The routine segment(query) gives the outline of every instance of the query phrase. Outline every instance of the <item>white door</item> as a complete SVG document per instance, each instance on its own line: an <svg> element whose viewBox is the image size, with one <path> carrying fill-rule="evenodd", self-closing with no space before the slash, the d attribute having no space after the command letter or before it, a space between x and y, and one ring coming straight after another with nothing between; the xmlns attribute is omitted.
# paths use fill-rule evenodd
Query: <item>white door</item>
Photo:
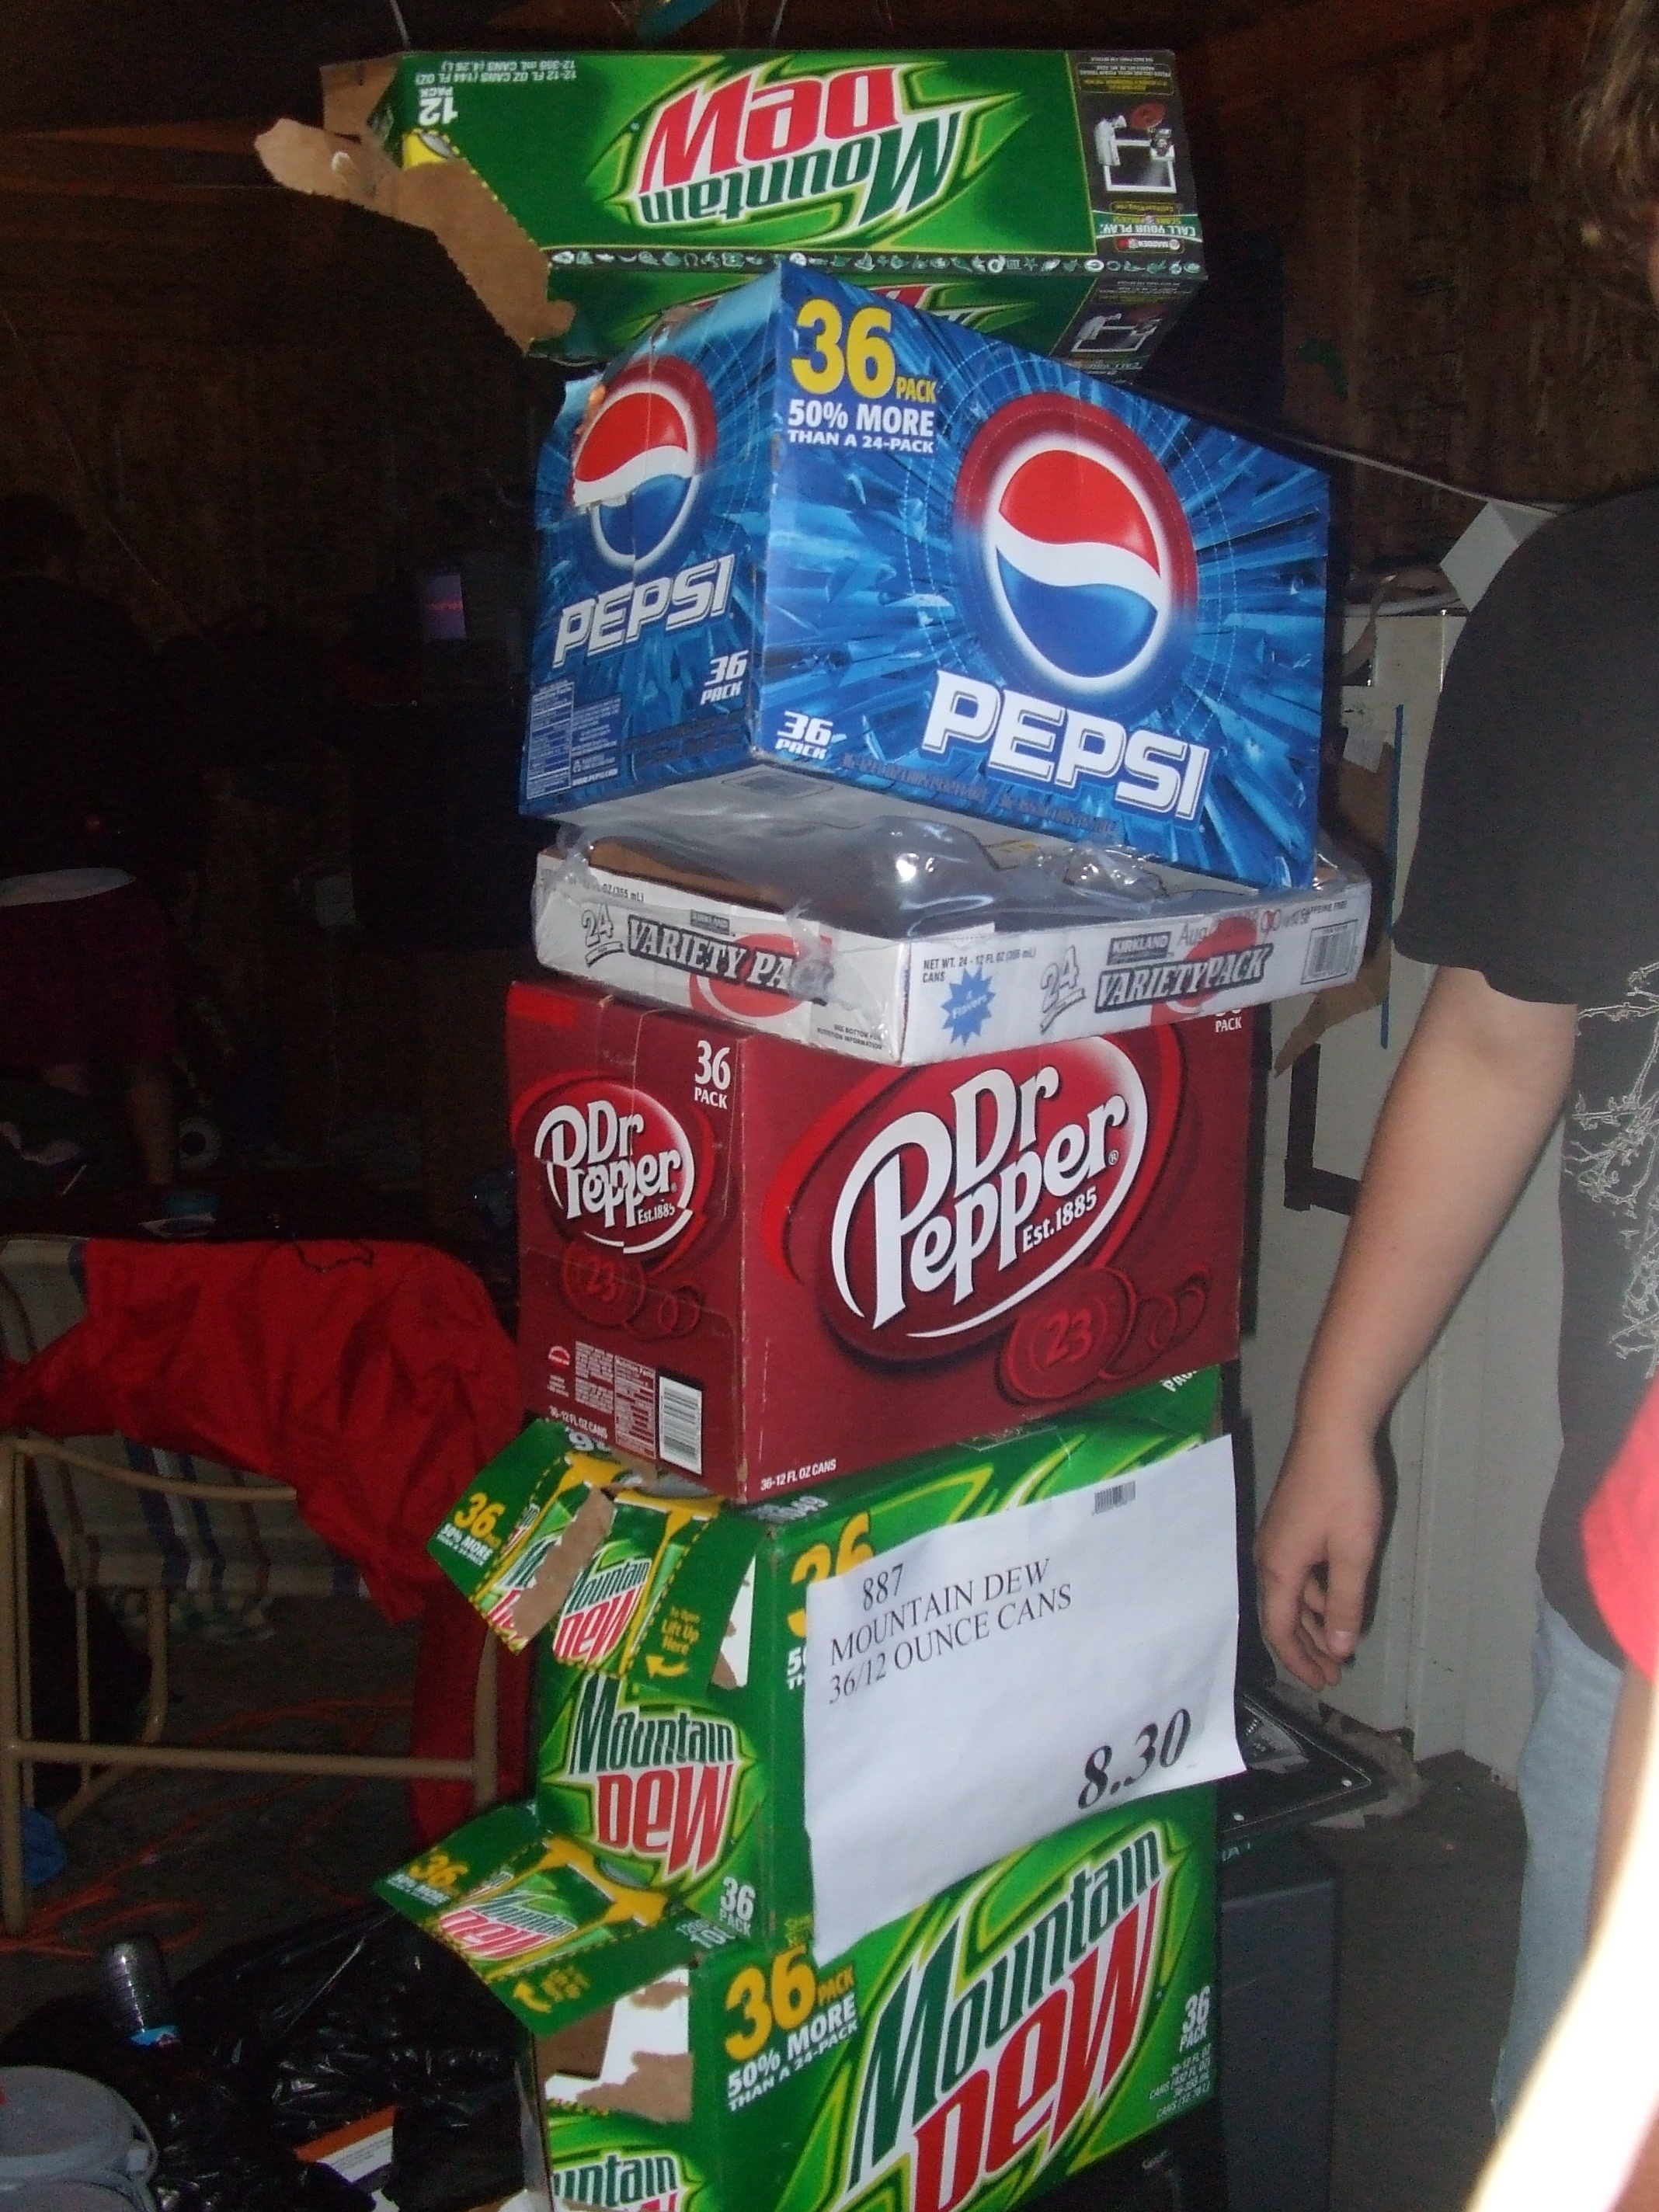
<svg viewBox="0 0 1659 2212"><path fill-rule="evenodd" d="M1380 1565L1374 1614L1355 1662L1328 1700L1376 1729L1409 1729L1419 1758L1459 1748L1510 1777L1530 1716L1528 1653L1534 1615L1532 1565L1537 1527L1560 1444L1554 1391L1561 1268L1555 1193L1559 1137L1555 1137L1483 1267L1397 1407L1389 1428L1399 1482L1392 1527ZM1286 1152L1307 1164L1291 1138L1291 1074L1270 1078L1257 1325L1243 1352L1243 1396L1254 1428L1261 1510L1289 1441L1297 1379L1340 1248L1346 1219L1321 1206L1297 1212L1285 1206ZM1462 624L1457 617L1383 615L1369 682L1344 690L1350 753L1379 742L1392 746L1396 781L1396 884L1403 887L1414 845L1423 763L1444 665ZM1331 1178L1358 1178L1382 1097L1424 1000L1431 971L1395 954L1388 1004L1328 1030L1320 1043L1312 1165ZM1273 1008L1275 1054L1310 1003L1298 999Z"/></svg>

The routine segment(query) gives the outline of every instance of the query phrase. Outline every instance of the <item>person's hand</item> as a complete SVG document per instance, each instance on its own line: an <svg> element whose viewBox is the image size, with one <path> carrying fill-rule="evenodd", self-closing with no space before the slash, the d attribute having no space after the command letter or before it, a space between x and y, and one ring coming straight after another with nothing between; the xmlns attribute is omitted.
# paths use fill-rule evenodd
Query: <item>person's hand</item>
<svg viewBox="0 0 1659 2212"><path fill-rule="evenodd" d="M1297 1431L1257 1535L1255 1548L1264 1635L1276 1656L1292 1675L1314 1690L1332 1686L1355 1651L1364 1615L1367 1583L1382 1525L1382 1492L1371 1438L1305 1435Z"/></svg>

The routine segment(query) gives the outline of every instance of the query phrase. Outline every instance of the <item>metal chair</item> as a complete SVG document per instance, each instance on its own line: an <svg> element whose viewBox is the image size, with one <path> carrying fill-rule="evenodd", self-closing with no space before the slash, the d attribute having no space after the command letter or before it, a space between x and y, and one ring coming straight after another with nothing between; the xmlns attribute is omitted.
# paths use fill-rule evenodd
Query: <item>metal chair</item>
<svg viewBox="0 0 1659 2212"><path fill-rule="evenodd" d="M161 1741L168 1704L169 1595L185 1590L221 1595L362 1595L360 1577L300 1520L292 1487L185 1455L153 1450L119 1437L61 1439L0 1431L0 1917L9 1935L22 1934L29 1911L23 1876L22 1807L33 1802L37 1764L77 1766L82 1785L53 1817L63 1829L131 1770L151 1768L403 1781L431 1778L469 1781L480 1807L496 1796L496 1641L485 1637L474 1696L472 1754L469 1759L173 1746ZM75 1600L77 1737L70 1741L35 1736L29 1630L27 1516L31 1474ZM88 1597L91 1589L144 1591L151 1683L137 1741L114 1744L92 1739ZM85 1310L77 1276L75 1239L16 1236L0 1240L0 1339L10 1358L27 1358L80 1318Z"/></svg>

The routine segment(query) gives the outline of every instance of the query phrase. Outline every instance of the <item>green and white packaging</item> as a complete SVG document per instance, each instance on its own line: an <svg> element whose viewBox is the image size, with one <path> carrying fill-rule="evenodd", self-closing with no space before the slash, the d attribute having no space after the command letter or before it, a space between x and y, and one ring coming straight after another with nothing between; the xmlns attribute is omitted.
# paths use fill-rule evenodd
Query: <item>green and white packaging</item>
<svg viewBox="0 0 1659 2212"><path fill-rule="evenodd" d="M1204 277L1201 234L1172 55L1164 52L865 52L412 53L324 72L331 136L285 123L260 148L281 182L360 203L435 233L491 309L520 342L571 363L606 361L631 344L665 312L687 309L792 258L1107 374L1134 374ZM574 307L568 326L538 314L550 295Z"/></svg>
<svg viewBox="0 0 1659 2212"><path fill-rule="evenodd" d="M988 1707L981 1746L988 1781L1017 1761L1057 1789L1055 1824L1091 1809L1103 1794L1122 1801L1210 1778L1237 1764L1231 1736L1232 1507L1211 1469L1200 1533L1216 1572L1195 1627L1181 1610L1198 1586L1193 1538L1176 1529L1179 1554L1167 1555L1152 1628L1103 1687L1071 1656L1059 1674L1043 1668L1062 1632L1092 1620L1093 1585L1062 1557L1021 1562L1015 1587L977 1567L959 1594L946 1567L902 1589L897 1574L923 1537L984 1547L969 1526L1001 1517L1016 1550L1031 1507L1074 1498L1084 1536L1129 1547L1139 1521L1194 1484L1194 1451L1213 1425L1217 1378L1208 1370L991 1441L951 1446L878 1471L748 1509L703 1500L702 1516L659 1542L672 1519L663 1503L612 1487L613 1523L574 1583L553 1547L543 1567L569 1595L540 1646L536 1811L543 1829L580 1841L633 1885L670 1888L689 1910L740 1938L780 1946L811 1939L814 1918L805 1708L810 1591L848 1575L853 1605L871 1598L870 1629L829 1638L824 1663L846 1649L841 1712L872 1727L870 1773L880 1772L879 1714L911 1659L946 1713L950 1674L989 1663L1003 1688L1004 1744ZM571 1448L555 1424L538 1424L514 1449L541 1452L556 1498ZM1168 1668L1170 1638L1211 1655L1203 1699L1181 1690ZM896 1911L971 1868L945 1855L893 1903ZM1216 1706L1225 1706L1221 1762L1194 1763ZM844 1795L823 1832L858 1831L859 1810ZM1139 1697L1141 1666L1150 1668L1144 1711L1110 1704L1120 1690ZM1106 1661L1115 1623L1089 1632ZM989 1846L979 1864L1040 1831ZM520 1506L529 1524L541 1510L533 1496Z"/></svg>
<svg viewBox="0 0 1659 2212"><path fill-rule="evenodd" d="M535 2039L526 2078L544 2203L630 2212L1000 2212L1201 2102L1214 2091L1213 1791L1201 1788L1173 1794L1133 1813L1100 1813L1006 1859L814 1968L802 1948L729 1948L648 1987L586 2029Z"/></svg>

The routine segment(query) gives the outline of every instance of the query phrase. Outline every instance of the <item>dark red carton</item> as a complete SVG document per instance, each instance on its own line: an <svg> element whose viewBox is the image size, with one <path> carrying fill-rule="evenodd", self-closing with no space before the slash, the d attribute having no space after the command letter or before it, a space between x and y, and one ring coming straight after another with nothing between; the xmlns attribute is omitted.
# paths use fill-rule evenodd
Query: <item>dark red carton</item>
<svg viewBox="0 0 1659 2212"><path fill-rule="evenodd" d="M516 984L508 999L508 1056L522 1250L520 1358L526 1404L636 1458L681 1468L737 1498L757 1500L1218 1362L1236 1352L1249 1085L1249 1037L1243 1016L1199 1017L1127 1033L909 1068L884 1067L601 993L579 982Z"/></svg>

